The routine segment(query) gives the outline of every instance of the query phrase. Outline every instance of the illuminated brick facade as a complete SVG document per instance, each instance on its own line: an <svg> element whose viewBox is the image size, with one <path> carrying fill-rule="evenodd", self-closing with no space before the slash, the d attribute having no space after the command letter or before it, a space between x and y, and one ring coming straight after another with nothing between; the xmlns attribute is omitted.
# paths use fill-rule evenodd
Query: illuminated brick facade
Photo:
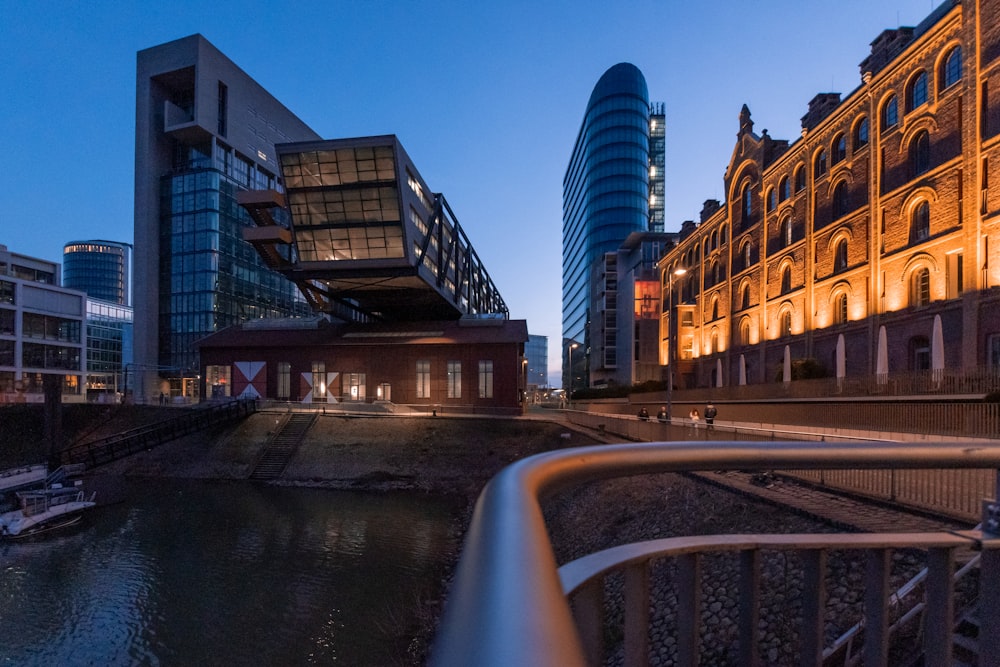
<svg viewBox="0 0 1000 667"><path fill-rule="evenodd" d="M845 376L941 368L969 369L1000 364L1000 190L994 185L1000 172L1000 0L957 0L943 3L918 26L884 31L872 44L872 52L861 64L861 85L843 99L836 92L816 95L802 121L802 137L792 143L755 133L749 109L742 108L737 142L724 179L727 202L707 201L699 224L685 223L679 244L661 259L661 364L677 359L677 387L770 383L781 371L787 345L792 359L813 359L833 376L839 364Z"/></svg>

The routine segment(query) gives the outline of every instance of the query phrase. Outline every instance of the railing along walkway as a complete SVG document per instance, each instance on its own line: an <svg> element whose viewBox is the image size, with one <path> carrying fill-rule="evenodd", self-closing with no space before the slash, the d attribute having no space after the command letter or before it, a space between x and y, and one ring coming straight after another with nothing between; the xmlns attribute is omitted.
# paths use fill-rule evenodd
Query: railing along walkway
<svg viewBox="0 0 1000 667"><path fill-rule="evenodd" d="M679 614L674 632L679 666L698 664L701 555L721 550L738 553L741 571L738 614L741 638L732 649L742 653L741 665L763 664L754 633L760 612L760 553L772 550L793 550L804 561L801 615L788 621L798 623L800 665L820 665L824 651L825 563L830 549L862 550L866 555L865 592L865 665L888 665L888 572L894 550L918 548L927 551L926 620L922 636L925 664L949 664L955 593L952 583L956 551L966 548L981 550L978 602L980 607L979 664L1000 666L1000 558L1000 540L978 531L817 535L738 535L680 538L626 545L584 557L558 568L545 525L540 502L552 493L599 479L651 473L736 469L745 470L866 468L1000 468L1000 445L986 442L976 446L941 443L864 445L802 442L757 444L729 441L622 444L560 450L533 456L509 465L488 484L477 502L430 662L436 666L564 665L569 667L603 663L602 581L609 572L625 573L625 664L646 664L649 658L650 565L666 557L676 560Z"/></svg>
<svg viewBox="0 0 1000 667"><path fill-rule="evenodd" d="M243 419L257 410L256 401L251 399L239 399L182 410L177 417L133 429L93 441L72 446L58 453L59 463L64 465L81 463L90 468L106 464L198 431L204 431Z"/></svg>

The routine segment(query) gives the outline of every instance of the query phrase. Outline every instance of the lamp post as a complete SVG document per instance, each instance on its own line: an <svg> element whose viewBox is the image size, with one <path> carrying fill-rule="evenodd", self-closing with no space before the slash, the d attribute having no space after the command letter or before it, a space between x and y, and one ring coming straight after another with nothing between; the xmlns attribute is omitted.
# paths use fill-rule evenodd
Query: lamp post
<svg viewBox="0 0 1000 667"><path fill-rule="evenodd" d="M681 267L670 270L668 282L668 337L669 341L668 356L667 416L672 421L672 397L675 365L678 358L677 351L679 326L676 321L677 313L674 307L673 292L674 277L686 274L687 270Z"/></svg>

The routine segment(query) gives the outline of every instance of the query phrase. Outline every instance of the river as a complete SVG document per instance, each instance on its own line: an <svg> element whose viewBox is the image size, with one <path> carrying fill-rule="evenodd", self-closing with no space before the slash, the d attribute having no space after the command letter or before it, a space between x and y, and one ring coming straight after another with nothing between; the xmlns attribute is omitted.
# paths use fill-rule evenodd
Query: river
<svg viewBox="0 0 1000 667"><path fill-rule="evenodd" d="M259 485L254 483L178 480L126 480L125 502L93 509L80 525L27 541L0 542L0 665L296 665L301 664L408 665L407 646L417 619L418 600L436 590L443 566L458 547L448 529L454 507L443 501L414 494L382 494Z"/></svg>

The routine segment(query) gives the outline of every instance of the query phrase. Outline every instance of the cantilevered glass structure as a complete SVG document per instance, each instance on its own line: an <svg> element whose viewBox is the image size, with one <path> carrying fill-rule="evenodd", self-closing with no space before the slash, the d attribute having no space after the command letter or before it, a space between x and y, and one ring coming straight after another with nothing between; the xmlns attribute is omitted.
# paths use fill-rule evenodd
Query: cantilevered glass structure
<svg viewBox="0 0 1000 667"><path fill-rule="evenodd" d="M276 147L286 193L272 190L242 193L238 200L254 219L256 227L245 230L243 237L254 245L270 267L294 281L314 310L348 321L413 321L458 318L465 315L508 316L508 309L442 194L431 192L394 134L371 137L282 144ZM282 224L276 211L287 212L290 224Z"/></svg>
<svg viewBox="0 0 1000 667"><path fill-rule="evenodd" d="M650 107L646 82L640 70L630 63L620 63L606 71L596 85L590 98L563 182L562 332L563 344L563 385L567 390L586 386L591 346L588 333L592 298L592 272L606 253L616 251L630 233L648 231L650 223Z"/></svg>

